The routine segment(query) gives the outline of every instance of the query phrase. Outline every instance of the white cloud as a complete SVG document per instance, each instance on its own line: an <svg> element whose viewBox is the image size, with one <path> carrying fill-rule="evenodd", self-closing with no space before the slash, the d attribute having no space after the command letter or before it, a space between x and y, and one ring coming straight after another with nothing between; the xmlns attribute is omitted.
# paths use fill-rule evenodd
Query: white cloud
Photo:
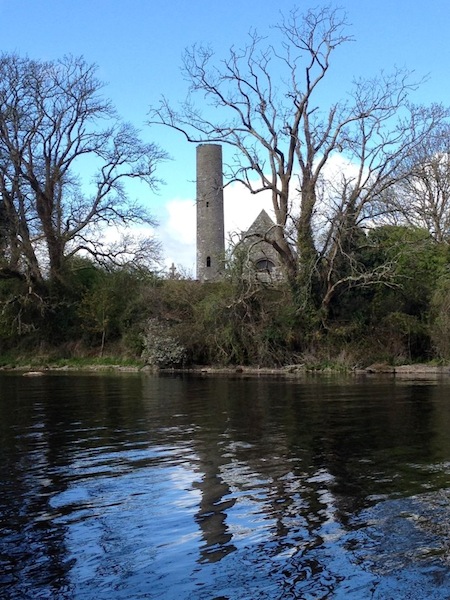
<svg viewBox="0 0 450 600"><path fill-rule="evenodd" d="M149 233L154 234L162 242L164 265L168 269L173 263L187 274L195 276L196 264L196 209L195 198L173 198L167 202L159 212L159 226ZM233 183L224 188L225 237L226 243L238 232L246 231L264 208L273 220L274 217L270 192L253 195L241 184ZM338 183L343 172L348 176L357 176L357 167L338 155L331 158L327 163L324 174L331 183ZM146 231L136 229L141 235Z"/></svg>
<svg viewBox="0 0 450 600"><path fill-rule="evenodd" d="M196 217L195 206L195 200L191 199L173 199L168 202L165 207L166 214L160 220L160 226L158 227L157 234L163 245L164 262L168 268L173 263L177 266L181 266L190 273L195 274Z"/></svg>
<svg viewBox="0 0 450 600"><path fill-rule="evenodd" d="M161 217L157 234L163 245L164 261L167 268L173 263L195 274L196 238L196 212L195 199L184 199L176 198L166 203L165 210L165 216ZM233 184L225 188L224 195L225 230L226 242L233 233L247 230L263 208L272 216L270 194L251 195L242 184Z"/></svg>
<svg viewBox="0 0 450 600"><path fill-rule="evenodd" d="M265 209L272 218L274 218L270 193L266 192L255 195L252 195L242 184L234 183L225 188L224 195L225 229L227 240L231 233L247 230L262 210Z"/></svg>
<svg viewBox="0 0 450 600"><path fill-rule="evenodd" d="M168 201L165 207L165 216L161 217L157 234L162 242L166 266L170 267L172 263L183 268L194 275L195 271L196 241L196 207L194 198L184 199L177 198ZM270 191L253 195L241 184L234 183L227 186L224 191L225 235L227 243L231 235L248 229L263 208L270 216L274 220ZM343 173L348 178L357 178L359 167L341 155L337 154L329 158L322 173L331 186L339 186Z"/></svg>

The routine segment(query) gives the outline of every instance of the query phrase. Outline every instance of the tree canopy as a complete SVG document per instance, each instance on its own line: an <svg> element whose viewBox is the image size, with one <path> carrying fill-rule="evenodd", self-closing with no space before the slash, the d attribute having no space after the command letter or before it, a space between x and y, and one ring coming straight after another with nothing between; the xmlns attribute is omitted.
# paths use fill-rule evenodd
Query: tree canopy
<svg viewBox="0 0 450 600"><path fill-rule="evenodd" d="M105 242L104 227L113 224L127 225L134 223L154 224L153 218L140 203L129 198L124 183L127 179L138 178L154 189L158 183L156 168L167 154L155 144L143 142L134 126L121 121L109 100L103 96L103 83L97 78L95 65L89 65L83 58L70 56L54 61L33 60L13 54L2 54L0 60L0 276L25 278L31 285L42 283L46 278L63 282L66 261L81 252L102 263L119 263L136 252L142 257L155 258L159 247L155 240L136 241L110 247Z"/></svg>
<svg viewBox="0 0 450 600"><path fill-rule="evenodd" d="M242 182L253 195L266 190L271 194L276 227L270 241L279 254L300 309L309 307L326 310L332 296L341 289L382 281L385 270L370 272L351 257L352 240L363 230L365 222L373 225L380 203L390 189L409 175L408 165L426 141L448 118L449 110L438 103L428 107L413 105L409 95L419 85L408 71L397 69L370 79L356 79L347 97L338 99L328 77L334 53L351 39L343 10L326 6L302 12L293 9L275 28L275 39L268 39L251 30L246 46L233 46L225 58L217 60L211 47L196 45L186 51L184 58L184 73L190 84L189 97L177 108L164 97L159 106L151 108L150 120L180 131L191 143L218 142L232 148L232 157L227 166L227 179Z"/></svg>

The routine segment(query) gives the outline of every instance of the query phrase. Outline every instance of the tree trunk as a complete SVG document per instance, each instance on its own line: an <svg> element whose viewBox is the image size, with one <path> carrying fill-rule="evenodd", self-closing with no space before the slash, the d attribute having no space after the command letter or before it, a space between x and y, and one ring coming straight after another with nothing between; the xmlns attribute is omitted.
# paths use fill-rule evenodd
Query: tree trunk
<svg viewBox="0 0 450 600"><path fill-rule="evenodd" d="M301 212L297 228L298 271L296 285L299 296L298 299L301 308L316 308L320 305L319 298L319 283L320 279L318 271L318 254L315 246L312 228L312 222L313 214L316 203L316 195L313 183L304 186L302 190L301 207Z"/></svg>

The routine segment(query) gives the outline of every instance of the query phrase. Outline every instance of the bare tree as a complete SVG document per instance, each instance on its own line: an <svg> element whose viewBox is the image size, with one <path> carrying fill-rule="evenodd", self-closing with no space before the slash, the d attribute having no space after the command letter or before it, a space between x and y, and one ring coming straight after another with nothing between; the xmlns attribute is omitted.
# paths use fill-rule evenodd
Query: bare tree
<svg viewBox="0 0 450 600"><path fill-rule="evenodd" d="M422 144L406 163L405 168L405 175L384 199L385 208L391 222L405 224L426 229L437 243L450 243L450 127L444 127L437 130L435 134L424 140Z"/></svg>
<svg viewBox="0 0 450 600"><path fill-rule="evenodd" d="M249 33L249 43L241 49L232 46L228 58L215 63L213 51L209 47L196 46L185 52L184 71L190 85L190 95L177 111L164 97L158 107L151 109L150 123L160 123L180 131L192 142L220 142L235 150L226 175L230 180L241 181L252 194L270 190L277 227L272 243L279 254L293 290L302 303L318 306L341 286L367 284L370 278L364 270L346 272L340 282L335 267L337 254L345 257L344 237L366 218L374 219L372 203L395 182L404 161L449 113L438 104L429 108L417 107L409 103L408 96L417 86L410 81L410 74L400 69L373 79L355 81L350 95L343 101L334 100L334 90L325 86L333 52L352 39L347 33L346 17L340 9L324 7L301 14L295 9L274 28L278 38L272 43L254 32ZM337 156L350 166L330 179L330 168ZM197 93L215 110L200 110L192 101Z"/></svg>
<svg viewBox="0 0 450 600"><path fill-rule="evenodd" d="M110 102L102 96L103 84L95 77L96 67L88 64L81 58L68 57L52 62L37 61L5 53L0 58L0 201L2 232L0 275L26 277L31 281L42 282L45 277L62 281L65 260L82 250L103 259L108 252L104 239L104 227L111 224L154 223L153 219L142 206L128 198L124 185L125 179L136 178L146 182L153 190L158 182L154 171L166 154L154 144L142 142L133 126L120 121Z"/></svg>

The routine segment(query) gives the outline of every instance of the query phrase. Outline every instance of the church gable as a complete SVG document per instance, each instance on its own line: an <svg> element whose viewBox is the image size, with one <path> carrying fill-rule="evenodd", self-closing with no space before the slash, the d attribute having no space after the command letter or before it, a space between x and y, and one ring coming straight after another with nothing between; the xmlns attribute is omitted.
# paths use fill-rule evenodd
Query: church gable
<svg viewBox="0 0 450 600"><path fill-rule="evenodd" d="M270 239L272 232L276 225L264 209L259 213L259 214L247 231L244 233L244 237L255 236L259 236L263 235Z"/></svg>
<svg viewBox="0 0 450 600"><path fill-rule="evenodd" d="M281 279L282 275L281 266L278 254L273 247L270 241L274 239L274 231L276 224L263 209L247 231L243 233L235 249L235 253L238 253L242 257L243 265L243 273L246 278L255 277L260 280L268 282Z"/></svg>

